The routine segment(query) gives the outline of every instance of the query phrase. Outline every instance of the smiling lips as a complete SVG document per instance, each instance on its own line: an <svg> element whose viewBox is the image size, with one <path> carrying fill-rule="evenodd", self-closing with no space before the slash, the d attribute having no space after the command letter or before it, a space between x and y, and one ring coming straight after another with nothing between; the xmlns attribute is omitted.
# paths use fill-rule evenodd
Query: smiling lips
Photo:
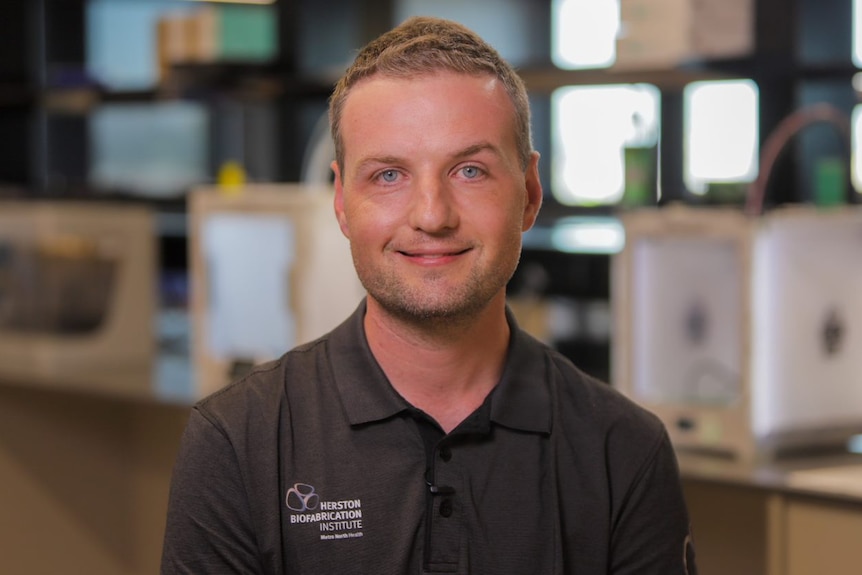
<svg viewBox="0 0 862 575"><path fill-rule="evenodd" d="M402 250L397 250L397 253L409 259L418 263L433 264L442 264L453 260L471 250L471 248L465 248L456 250L419 250L414 251Z"/></svg>

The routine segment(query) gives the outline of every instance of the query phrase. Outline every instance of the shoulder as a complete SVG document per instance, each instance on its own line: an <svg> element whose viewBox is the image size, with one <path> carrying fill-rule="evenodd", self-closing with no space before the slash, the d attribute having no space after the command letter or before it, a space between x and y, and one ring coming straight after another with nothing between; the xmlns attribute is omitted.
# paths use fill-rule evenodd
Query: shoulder
<svg viewBox="0 0 862 575"><path fill-rule="evenodd" d="M326 338L321 338L289 351L277 359L255 366L249 373L197 402L193 409L217 427L227 429L234 427L246 428L250 425L257 426L266 426L274 423L281 417L280 413L287 400L288 389L301 392L302 387L312 385L320 379L319 372L326 353Z"/></svg>
<svg viewBox="0 0 862 575"><path fill-rule="evenodd" d="M549 355L555 375L556 408L554 431L567 447L574 460L583 463L582 470L599 461L603 462L600 467L591 467L609 491L615 514L622 510L622 504L635 489L669 489L668 497L675 498L678 487L678 471L674 451L663 423L657 416L610 385L583 372L570 361L556 352L550 350Z"/></svg>
<svg viewBox="0 0 862 575"><path fill-rule="evenodd" d="M622 393L610 384L585 373L559 352L548 349L547 354L550 363L558 415L564 425L571 424L577 428L577 433L584 434L595 440L598 434L606 447L618 447L627 451L656 449L666 436L664 425L657 416Z"/></svg>

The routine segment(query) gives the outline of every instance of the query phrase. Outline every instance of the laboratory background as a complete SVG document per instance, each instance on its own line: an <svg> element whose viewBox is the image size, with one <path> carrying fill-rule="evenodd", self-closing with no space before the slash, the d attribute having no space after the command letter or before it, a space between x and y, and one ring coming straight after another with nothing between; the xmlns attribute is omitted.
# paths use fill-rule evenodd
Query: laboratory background
<svg viewBox="0 0 862 575"><path fill-rule="evenodd" d="M261 363L326 332L350 314L364 295L331 209L333 147L328 134L327 100L337 78L362 45L412 15L454 18L477 32L518 68L528 88L545 198L537 225L525 234L522 260L508 288L508 304L522 327L662 418L677 452L702 575L842 575L862 570L862 156L862 0L4 0L0 13L0 573L16 574L144 575L158 572L171 470L191 405Z"/></svg>

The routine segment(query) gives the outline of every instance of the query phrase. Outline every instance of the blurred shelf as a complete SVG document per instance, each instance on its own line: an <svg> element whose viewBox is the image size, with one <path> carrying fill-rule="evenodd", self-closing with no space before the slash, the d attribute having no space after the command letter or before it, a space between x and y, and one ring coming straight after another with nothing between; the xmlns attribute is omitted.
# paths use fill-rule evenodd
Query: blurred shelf
<svg viewBox="0 0 862 575"><path fill-rule="evenodd" d="M728 79L748 77L789 76L803 80L830 79L850 79L861 70L850 62L841 62L810 64L796 62L777 56L766 57L760 56L756 58L749 57L714 60L693 60L668 69L625 69L603 68L572 70L561 69L551 65L526 66L518 71L531 93L548 93L563 86L648 83L663 89L678 90L695 81Z"/></svg>
<svg viewBox="0 0 862 575"><path fill-rule="evenodd" d="M643 83L649 83L665 89L680 89L692 81L703 80L726 79L732 77L731 73L707 69L685 69L681 68L661 70L623 70L603 69L565 70L550 66L520 69L518 70L530 93L549 93L560 87L578 85L597 85Z"/></svg>
<svg viewBox="0 0 862 575"><path fill-rule="evenodd" d="M41 89L30 84L15 82L0 83L0 107L39 107L55 113L84 114L100 103L153 102L185 99L202 100L229 98L240 100L272 100L285 97L298 98L328 98L338 78L340 70L325 70L295 78L275 64L262 64L235 62L179 64L173 65L159 84L150 89L114 90L87 80L82 73L76 74L77 82L56 81L53 85Z"/></svg>

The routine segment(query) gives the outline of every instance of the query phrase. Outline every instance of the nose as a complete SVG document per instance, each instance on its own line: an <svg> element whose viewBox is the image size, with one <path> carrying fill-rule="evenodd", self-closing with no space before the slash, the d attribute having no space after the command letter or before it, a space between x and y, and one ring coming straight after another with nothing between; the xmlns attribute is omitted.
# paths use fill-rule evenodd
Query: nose
<svg viewBox="0 0 862 575"><path fill-rule="evenodd" d="M411 225L414 229L433 234L456 228L458 224L458 212L455 200L454 191L445 179L434 177L417 179L417 187L413 190L409 216Z"/></svg>

